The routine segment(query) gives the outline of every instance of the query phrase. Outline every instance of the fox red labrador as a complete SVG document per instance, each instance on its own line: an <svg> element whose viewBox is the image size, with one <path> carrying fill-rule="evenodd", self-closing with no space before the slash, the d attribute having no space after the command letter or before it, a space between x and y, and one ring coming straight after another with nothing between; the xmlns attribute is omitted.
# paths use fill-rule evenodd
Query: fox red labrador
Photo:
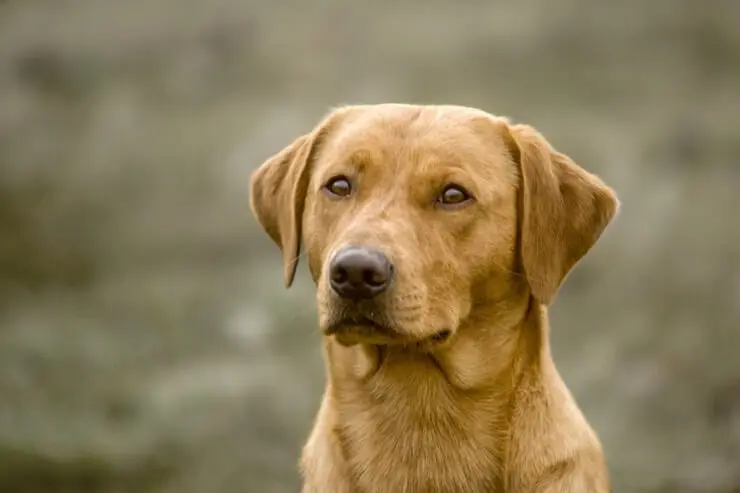
<svg viewBox="0 0 740 493"><path fill-rule="evenodd" d="M250 203L260 224L283 252L285 285L293 281L302 243L316 290L327 372L325 394L300 461L305 493L609 493L609 478L600 443L557 371L550 352L547 307L573 266L588 252L617 213L620 204L613 190L553 147L536 129L468 107L383 104L342 107L331 112L315 128L269 159L252 175Z"/></svg>

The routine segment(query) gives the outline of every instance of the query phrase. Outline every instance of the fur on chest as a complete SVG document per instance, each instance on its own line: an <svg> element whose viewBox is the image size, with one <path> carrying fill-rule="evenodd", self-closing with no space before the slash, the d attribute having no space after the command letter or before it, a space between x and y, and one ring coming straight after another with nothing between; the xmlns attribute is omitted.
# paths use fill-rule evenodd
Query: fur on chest
<svg viewBox="0 0 740 493"><path fill-rule="evenodd" d="M473 491L493 492L501 477L500 465L489 445L472 437L433 429L416 429L402 434L392 426L385 427L393 430L393 434L359 433L350 425L334 429L345 463L354 483L359 491L370 493L391 491L412 493L419 492L460 493Z"/></svg>
<svg viewBox="0 0 740 493"><path fill-rule="evenodd" d="M450 387L443 377L415 381L407 376L403 383L388 380L395 375L381 375L363 385L342 389L342 395L337 397L338 411L331 432L341 452L341 458L351 475L356 489L366 493L383 492L495 492L501 480L503 450L506 439L503 416L495 410L498 406L494 395L465 395Z"/></svg>

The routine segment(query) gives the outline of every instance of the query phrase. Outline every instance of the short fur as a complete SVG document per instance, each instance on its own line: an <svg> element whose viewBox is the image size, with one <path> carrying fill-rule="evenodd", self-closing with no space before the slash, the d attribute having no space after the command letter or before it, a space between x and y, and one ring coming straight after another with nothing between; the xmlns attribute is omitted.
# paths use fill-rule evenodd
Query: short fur
<svg viewBox="0 0 740 493"><path fill-rule="evenodd" d="M251 177L251 208L262 226L283 251L286 286L292 283L302 240L318 296L319 324L324 332L351 308L332 292L326 276L328 260L340 247L351 244L380 248L396 266L392 288L366 312L393 328L393 335L377 334L365 327L348 326L345 331L323 337L327 379L323 401L300 462L305 493L565 493L609 493L609 480L601 445L557 372L550 353L547 308L570 270L587 253L616 214L619 205L614 191L554 148L535 129L467 107L385 104L342 107L331 112L316 128L264 163ZM442 207L436 199L447 183L462 185L474 198L460 207ZM354 186L350 196L338 199L322 189L329 179L342 174ZM432 337L443 329L451 334L443 343Z"/></svg>

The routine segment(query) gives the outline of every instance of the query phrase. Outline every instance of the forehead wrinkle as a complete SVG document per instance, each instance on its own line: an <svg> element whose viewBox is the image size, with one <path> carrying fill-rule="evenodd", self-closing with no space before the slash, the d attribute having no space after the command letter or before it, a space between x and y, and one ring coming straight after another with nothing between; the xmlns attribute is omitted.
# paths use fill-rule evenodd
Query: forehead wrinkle
<svg viewBox="0 0 740 493"><path fill-rule="evenodd" d="M499 174L501 165L505 160L501 149L497 149L495 132L491 132L490 139L480 133L481 116L443 107L424 110L392 107L381 112L369 112L355 119L337 133L331 143L334 148L333 156L345 161L356 160L367 166L387 168L397 174L416 169L438 168L428 161L436 161L446 167L457 168L476 177L482 175L490 179Z"/></svg>
<svg viewBox="0 0 740 493"><path fill-rule="evenodd" d="M428 134L410 146L413 153L423 169L438 168L455 169L470 172L470 167L466 164L477 159L474 153L465 152L465 146L461 146L461 142L453 136L433 135Z"/></svg>
<svg viewBox="0 0 740 493"><path fill-rule="evenodd" d="M455 181L459 180L459 184L470 188L484 201L492 200L506 189L515 189L518 179L517 170L507 157L505 152L496 145L494 138L489 142L484 141L483 137L474 132L461 132L430 133L412 146L416 156L415 165L409 167L410 179L417 183L437 184L441 181L450 180Z"/></svg>

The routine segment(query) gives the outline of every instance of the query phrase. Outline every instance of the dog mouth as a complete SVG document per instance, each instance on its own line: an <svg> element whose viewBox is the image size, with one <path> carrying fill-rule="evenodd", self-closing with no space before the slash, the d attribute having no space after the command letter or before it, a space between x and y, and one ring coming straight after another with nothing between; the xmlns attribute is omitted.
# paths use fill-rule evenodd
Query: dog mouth
<svg viewBox="0 0 740 493"><path fill-rule="evenodd" d="M331 324L324 332L328 336L334 335L338 336L343 334L352 333L359 335L364 334L368 336L384 336L390 338L398 337L398 332L385 323L378 321L366 316L353 316L338 319Z"/></svg>
<svg viewBox="0 0 740 493"><path fill-rule="evenodd" d="M355 317L347 317L339 319L330 325L323 333L327 336L334 336L339 344L350 345L362 343L383 346L412 346L427 348L440 345L448 341L452 335L452 329L441 329L430 335L421 337L408 335L395 328L391 324L379 321L367 316L357 316Z"/></svg>

